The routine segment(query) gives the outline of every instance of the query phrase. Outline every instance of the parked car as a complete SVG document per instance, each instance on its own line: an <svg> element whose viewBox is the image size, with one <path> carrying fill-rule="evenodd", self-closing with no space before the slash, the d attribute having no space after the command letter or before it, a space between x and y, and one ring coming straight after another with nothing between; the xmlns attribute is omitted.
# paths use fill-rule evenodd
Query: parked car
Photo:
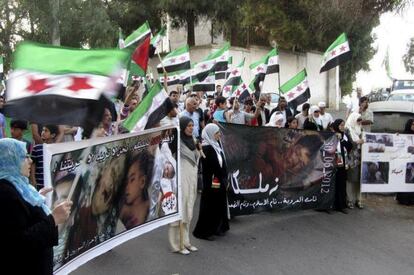
<svg viewBox="0 0 414 275"><path fill-rule="evenodd" d="M408 90L398 90L391 92L391 93L387 99L389 101L414 101L414 91Z"/></svg>
<svg viewBox="0 0 414 275"><path fill-rule="evenodd" d="M381 101L370 103L369 108L373 111L374 117L374 123L371 128L372 132L387 132L391 133L400 132L404 129L406 121L411 118L414 118L414 100L404 100L396 99L400 96L397 92L394 97L392 93L387 101Z"/></svg>
<svg viewBox="0 0 414 275"><path fill-rule="evenodd" d="M410 90L414 92L414 80L396 80L396 78L393 82L391 89L391 92L402 90Z"/></svg>

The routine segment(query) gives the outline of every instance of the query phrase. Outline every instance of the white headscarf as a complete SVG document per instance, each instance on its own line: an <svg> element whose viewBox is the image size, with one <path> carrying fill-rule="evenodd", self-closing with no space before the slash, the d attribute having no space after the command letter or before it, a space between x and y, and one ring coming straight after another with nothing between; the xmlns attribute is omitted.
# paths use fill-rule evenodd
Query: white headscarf
<svg viewBox="0 0 414 275"><path fill-rule="evenodd" d="M271 117L269 121L270 122L265 125L266 126L282 128L285 126L283 125L277 125L277 121L278 123L281 119L283 124L283 121L284 117L282 113L275 112Z"/></svg>
<svg viewBox="0 0 414 275"><path fill-rule="evenodd" d="M362 129L361 125L357 123L358 118L362 117L360 116L362 115L356 112L354 112L350 114L345 124L345 128L348 129L352 139L355 142L361 139Z"/></svg>
<svg viewBox="0 0 414 275"><path fill-rule="evenodd" d="M216 152L220 167L222 167L223 163L223 159L221 153L223 152L221 147L219 143L214 137L215 134L220 131L219 127L215 124L213 123L209 123L211 124L206 125L202 132L202 138L203 140L202 145L211 145L215 151Z"/></svg>
<svg viewBox="0 0 414 275"><path fill-rule="evenodd" d="M314 116L314 112L316 111L320 111L320 108L317 106L316 105L312 105L309 110L309 114L311 117L315 122L317 124L322 126L322 121L320 117L321 116L316 117Z"/></svg>

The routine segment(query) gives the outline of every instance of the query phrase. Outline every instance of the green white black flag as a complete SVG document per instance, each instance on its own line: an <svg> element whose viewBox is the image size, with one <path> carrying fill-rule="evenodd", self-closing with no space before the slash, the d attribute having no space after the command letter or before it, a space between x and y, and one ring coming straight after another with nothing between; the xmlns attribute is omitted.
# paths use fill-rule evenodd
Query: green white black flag
<svg viewBox="0 0 414 275"><path fill-rule="evenodd" d="M320 73L331 69L343 63L348 60L350 60L352 56L349 44L347 37L345 33L342 33L329 47L324 54L323 61L321 66Z"/></svg>
<svg viewBox="0 0 414 275"><path fill-rule="evenodd" d="M163 65L167 73L179 72L180 71L187 70L191 68L190 59L189 49L188 45L185 45L171 52L168 55L167 54L159 65L157 65L157 70L159 74L163 74L163 69L162 67Z"/></svg>
<svg viewBox="0 0 414 275"><path fill-rule="evenodd" d="M280 92L286 99L288 103L289 107L295 109L299 105L306 102L310 97L310 92L309 85L307 79L307 74L305 69L304 69L296 75L280 87Z"/></svg>

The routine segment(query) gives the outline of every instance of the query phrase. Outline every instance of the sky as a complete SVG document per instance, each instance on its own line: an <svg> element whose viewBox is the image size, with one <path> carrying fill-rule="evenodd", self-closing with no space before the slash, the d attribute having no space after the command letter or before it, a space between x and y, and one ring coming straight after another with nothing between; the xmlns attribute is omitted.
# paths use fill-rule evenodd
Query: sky
<svg viewBox="0 0 414 275"><path fill-rule="evenodd" d="M371 71L367 72L360 71L357 75L357 79L354 87L362 87L364 95L368 93L374 88L391 87L391 82L387 76L383 63L388 46L389 49L391 76L397 78L414 79L414 76L406 72L402 59L407 49L407 45L411 37L414 37L414 6L412 5L399 13L384 13L380 18L380 25L374 28L373 32L377 37L377 39L372 46L377 49L377 53L369 63ZM352 41L350 45L352 50Z"/></svg>

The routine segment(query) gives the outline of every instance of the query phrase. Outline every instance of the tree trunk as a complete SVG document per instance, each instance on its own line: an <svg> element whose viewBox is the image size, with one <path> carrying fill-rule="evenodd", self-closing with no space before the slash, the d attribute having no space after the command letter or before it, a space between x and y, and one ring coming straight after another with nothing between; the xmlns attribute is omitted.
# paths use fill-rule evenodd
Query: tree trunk
<svg viewBox="0 0 414 275"><path fill-rule="evenodd" d="M60 44L60 31L59 16L59 12L60 0L49 0L50 8L51 6L52 16L51 36L51 44L59 46Z"/></svg>
<svg viewBox="0 0 414 275"><path fill-rule="evenodd" d="M231 45L241 46L245 46L244 45L240 45L238 37L238 32L240 29L234 26L233 25L230 29L230 41Z"/></svg>
<svg viewBox="0 0 414 275"><path fill-rule="evenodd" d="M195 44L195 17L193 13L191 12L190 11L187 15L186 21L187 23L187 44L190 46L194 46Z"/></svg>

